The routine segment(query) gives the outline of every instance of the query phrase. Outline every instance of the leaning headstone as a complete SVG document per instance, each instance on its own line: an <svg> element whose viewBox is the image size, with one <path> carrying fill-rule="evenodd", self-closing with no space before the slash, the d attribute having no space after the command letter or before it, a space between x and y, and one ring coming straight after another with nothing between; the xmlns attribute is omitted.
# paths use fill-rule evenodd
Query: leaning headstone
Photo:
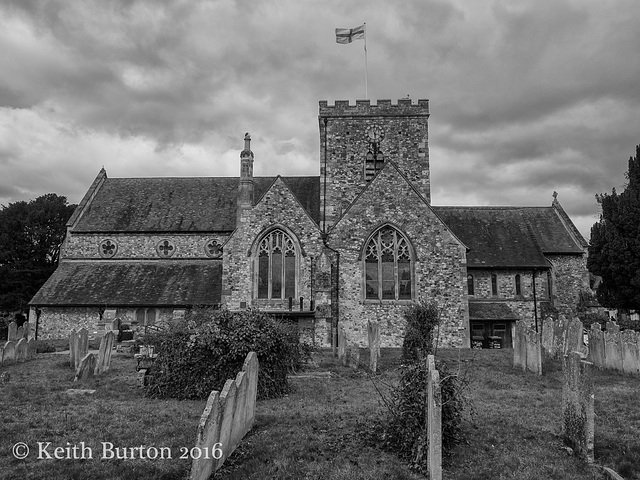
<svg viewBox="0 0 640 480"><path fill-rule="evenodd" d="M105 372L109 370L112 352L115 339L115 335L113 331L109 331L102 337L99 349L98 358L96 362L95 375L98 375Z"/></svg>
<svg viewBox="0 0 640 480"><path fill-rule="evenodd" d="M442 398L439 373L435 368L429 370L428 374L427 395L427 427L428 449L427 469L429 473L429 479L434 480L442 480Z"/></svg>
<svg viewBox="0 0 640 480"><path fill-rule="evenodd" d="M15 322L11 322L8 327L8 334L7 341L11 341L13 342L17 341L17 325Z"/></svg>
<svg viewBox="0 0 640 480"><path fill-rule="evenodd" d="M599 322L593 322L590 328L589 335L589 342L588 361L592 362L596 368L602 369L605 368L605 346L604 333Z"/></svg>
<svg viewBox="0 0 640 480"><path fill-rule="evenodd" d="M83 380L93 376L95 368L95 356L91 353L87 353L80 361L78 366L76 370L76 373L74 381Z"/></svg>
<svg viewBox="0 0 640 480"><path fill-rule="evenodd" d="M230 453L226 447L230 444L232 424L236 403L236 395L237 387L234 380L229 379L226 382L220 395L220 401L223 410L219 441L222 447L222 456L218 459L216 469L220 468Z"/></svg>
<svg viewBox="0 0 640 480"><path fill-rule="evenodd" d="M219 453L214 449L218 446L220 439L220 431L224 409L220 401L220 392L216 391L212 391L209 396L198 426L196 441L196 448L203 450L206 448L210 455L203 459L202 456L193 457L190 475L190 480L205 480L209 479L217 464L217 461L211 453Z"/></svg>
<svg viewBox="0 0 640 480"><path fill-rule="evenodd" d="M24 338L20 338L16 344L15 351L15 357L17 362L23 362L27 360L27 342Z"/></svg>
<svg viewBox="0 0 640 480"><path fill-rule="evenodd" d="M76 343L76 369L82 359L87 355L89 346L88 331L86 328L82 328L77 332Z"/></svg>
<svg viewBox="0 0 640 480"><path fill-rule="evenodd" d="M245 427L248 432L252 428L255 420L255 411L257 396L258 375L259 365L257 354L252 351L247 356L243 365L243 370L246 374L248 382L247 396L245 404L247 412L245 416Z"/></svg>
<svg viewBox="0 0 640 480"><path fill-rule="evenodd" d="M372 373L376 373L377 367L377 362L380 355L380 336L379 323L373 319L368 322L368 338L370 354L370 361L369 366Z"/></svg>
<svg viewBox="0 0 640 480"><path fill-rule="evenodd" d="M563 358L562 429L564 443L575 451L577 455L591 464L594 460L594 397L593 364L583 360L579 352L571 352Z"/></svg>
<svg viewBox="0 0 640 480"><path fill-rule="evenodd" d="M12 341L7 341L4 346L3 351L3 365L12 364L16 362L16 342Z"/></svg>

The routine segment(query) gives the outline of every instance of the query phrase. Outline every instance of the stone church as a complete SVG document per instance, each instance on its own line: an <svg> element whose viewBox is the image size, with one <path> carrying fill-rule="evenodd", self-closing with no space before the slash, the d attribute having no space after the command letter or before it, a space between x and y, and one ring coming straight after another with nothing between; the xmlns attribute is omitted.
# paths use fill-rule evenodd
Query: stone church
<svg viewBox="0 0 640 480"><path fill-rule="evenodd" d="M245 135L238 177L109 178L102 168L69 221L57 270L30 302L30 319L42 338L65 337L71 327L84 327L97 336L117 317L135 329L172 320L195 306L214 306L233 310L256 308L293 322L316 346L331 346L339 326L345 329L349 342L366 345L368 319L379 320L382 346L400 346L403 339L405 309L416 302L436 301L441 315L440 344L446 346L510 346L513 322L521 317L532 323L550 310L574 316L580 290L587 290L586 242L559 203L555 191L550 206L524 207L432 206L428 133L429 101L403 99L394 104L390 100L319 103L320 176L254 177L254 162L261 162L259 145L252 146L249 134Z"/></svg>

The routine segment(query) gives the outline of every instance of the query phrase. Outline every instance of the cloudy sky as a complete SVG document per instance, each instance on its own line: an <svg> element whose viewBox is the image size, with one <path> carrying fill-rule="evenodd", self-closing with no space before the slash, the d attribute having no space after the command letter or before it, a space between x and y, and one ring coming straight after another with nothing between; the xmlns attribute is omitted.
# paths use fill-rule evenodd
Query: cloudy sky
<svg viewBox="0 0 640 480"><path fill-rule="evenodd" d="M1 0L0 13L0 204L32 199L51 191L64 196L77 204L103 165L110 177L155 176L237 176L244 132L252 132L256 175L319 175L318 100L357 100L365 97L364 41L343 45L335 43L335 28L367 24L369 99L430 99L430 151L434 205L550 205L553 190L586 238L599 213L594 195L624 186L627 161L640 141L640 3L636 0L346 0L336 1L270 0L239 1L227 0Z"/></svg>

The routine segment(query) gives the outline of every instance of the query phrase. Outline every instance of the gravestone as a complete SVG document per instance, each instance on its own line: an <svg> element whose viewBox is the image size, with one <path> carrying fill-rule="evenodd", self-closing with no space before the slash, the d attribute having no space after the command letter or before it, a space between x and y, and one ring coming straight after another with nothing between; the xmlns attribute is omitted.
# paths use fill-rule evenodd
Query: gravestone
<svg viewBox="0 0 640 480"><path fill-rule="evenodd" d="M607 330L604 334L605 342L605 368L612 370L623 371L623 362L622 353L621 336L620 332L613 328L611 331Z"/></svg>
<svg viewBox="0 0 640 480"><path fill-rule="evenodd" d="M82 328L77 332L76 341L76 358L76 369L82 359L87 355L89 346L88 331L86 328Z"/></svg>
<svg viewBox="0 0 640 480"><path fill-rule="evenodd" d="M562 431L564 443L575 451L577 455L592 464L594 460L594 397L593 364L583 360L579 352L571 352L564 356L563 363L562 417Z"/></svg>
<svg viewBox="0 0 640 480"><path fill-rule="evenodd" d="M569 322L567 329L566 339L566 343L564 353L566 354L574 351L586 354L587 352L583 339L583 323L577 318L575 318Z"/></svg>
<svg viewBox="0 0 640 480"><path fill-rule="evenodd" d="M27 341L28 340L31 338L30 323L28 321L23 324L23 339L24 337Z"/></svg>
<svg viewBox="0 0 640 480"><path fill-rule="evenodd" d="M8 334L7 341L17 342L17 325L15 322L11 322L8 327Z"/></svg>
<svg viewBox="0 0 640 480"><path fill-rule="evenodd" d="M12 364L16 362L16 342L12 341L7 341L4 346L3 351L3 365Z"/></svg>
<svg viewBox="0 0 640 480"><path fill-rule="evenodd" d="M354 345L349 348L348 358L349 364L350 367L355 368L359 368L360 360L360 348L358 345Z"/></svg>
<svg viewBox="0 0 640 480"><path fill-rule="evenodd" d="M567 336L569 323L566 318L562 315L560 315L558 320L554 321L554 342L555 356L562 358L566 351Z"/></svg>
<svg viewBox="0 0 640 480"><path fill-rule="evenodd" d="M27 359L27 342L24 338L20 338L16 344L15 350L15 354L16 362L25 362Z"/></svg>
<svg viewBox="0 0 640 480"><path fill-rule="evenodd" d="M88 378L93 376L95 369L95 356L91 353L87 353L80 361L78 366L76 370L76 373L74 381L84 380Z"/></svg>
<svg viewBox="0 0 640 480"><path fill-rule="evenodd" d="M526 355L527 351L526 334L527 327L525 325L524 321L518 320L515 325L514 334L515 334L513 343L514 345L514 355L513 364L514 368L521 368L524 372L526 369Z"/></svg>
<svg viewBox="0 0 640 480"><path fill-rule="evenodd" d="M347 339L346 334L343 328L339 326L338 333L338 358L342 363L345 367L348 363L347 352Z"/></svg>
<svg viewBox="0 0 640 480"><path fill-rule="evenodd" d="M637 375L640 374L640 347L638 339L640 335L632 330L626 330L621 332L620 345L622 349L621 357L622 355L623 372L627 374Z"/></svg>
<svg viewBox="0 0 640 480"><path fill-rule="evenodd" d="M591 324L589 332L588 362L589 361L594 364L594 366L600 369L605 368L605 345L604 332L602 331L600 323L595 322Z"/></svg>
<svg viewBox="0 0 640 480"><path fill-rule="evenodd" d="M542 375L542 361L540 335L536 331L528 327L525 333L526 345L526 366L527 370L538 375Z"/></svg>
<svg viewBox="0 0 640 480"><path fill-rule="evenodd" d="M109 370L113 347L115 340L115 335L113 331L109 331L102 337L101 341L98 356L96 363L94 375L98 375L105 372Z"/></svg>
<svg viewBox="0 0 640 480"><path fill-rule="evenodd" d="M553 317L548 317L543 321L542 330L542 347L546 355L552 358L555 357L556 353L554 341L554 321Z"/></svg>
<svg viewBox="0 0 640 480"><path fill-rule="evenodd" d="M17 341L22 338L24 338L24 328L25 327L22 326L18 327L16 333L16 337L15 341Z"/></svg>
<svg viewBox="0 0 640 480"><path fill-rule="evenodd" d="M70 366L75 369L77 366L76 360L77 354L77 333L74 328L69 331L69 358Z"/></svg>
<svg viewBox="0 0 640 480"><path fill-rule="evenodd" d="M607 332L614 334L616 333L620 333L620 328L618 324L614 321L610 321L612 320L606 322L606 324L605 328Z"/></svg>
<svg viewBox="0 0 640 480"><path fill-rule="evenodd" d="M30 338L27 343L27 355L28 359L32 359L36 357L37 351L37 343L35 339L34 338Z"/></svg>
<svg viewBox="0 0 640 480"><path fill-rule="evenodd" d="M435 368L435 363L432 355L427 355L429 368L428 372L427 395L427 428L428 450L427 468L430 480L442 480L442 398L439 373Z"/></svg>
<svg viewBox="0 0 640 480"><path fill-rule="evenodd" d="M372 373L376 373L377 367L377 362L380 355L380 336L379 323L374 320L369 320L368 325L368 338L370 354L370 361L369 366Z"/></svg>

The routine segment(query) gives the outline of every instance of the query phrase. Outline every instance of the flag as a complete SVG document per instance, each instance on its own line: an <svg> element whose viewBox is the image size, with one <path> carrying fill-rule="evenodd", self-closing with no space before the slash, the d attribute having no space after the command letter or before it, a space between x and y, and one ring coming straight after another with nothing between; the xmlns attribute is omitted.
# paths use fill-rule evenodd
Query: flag
<svg viewBox="0 0 640 480"><path fill-rule="evenodd" d="M361 39L365 39L365 25L361 25L361 26L350 29L340 28L335 28L336 36L336 42L340 44L346 44L350 43L354 40Z"/></svg>

